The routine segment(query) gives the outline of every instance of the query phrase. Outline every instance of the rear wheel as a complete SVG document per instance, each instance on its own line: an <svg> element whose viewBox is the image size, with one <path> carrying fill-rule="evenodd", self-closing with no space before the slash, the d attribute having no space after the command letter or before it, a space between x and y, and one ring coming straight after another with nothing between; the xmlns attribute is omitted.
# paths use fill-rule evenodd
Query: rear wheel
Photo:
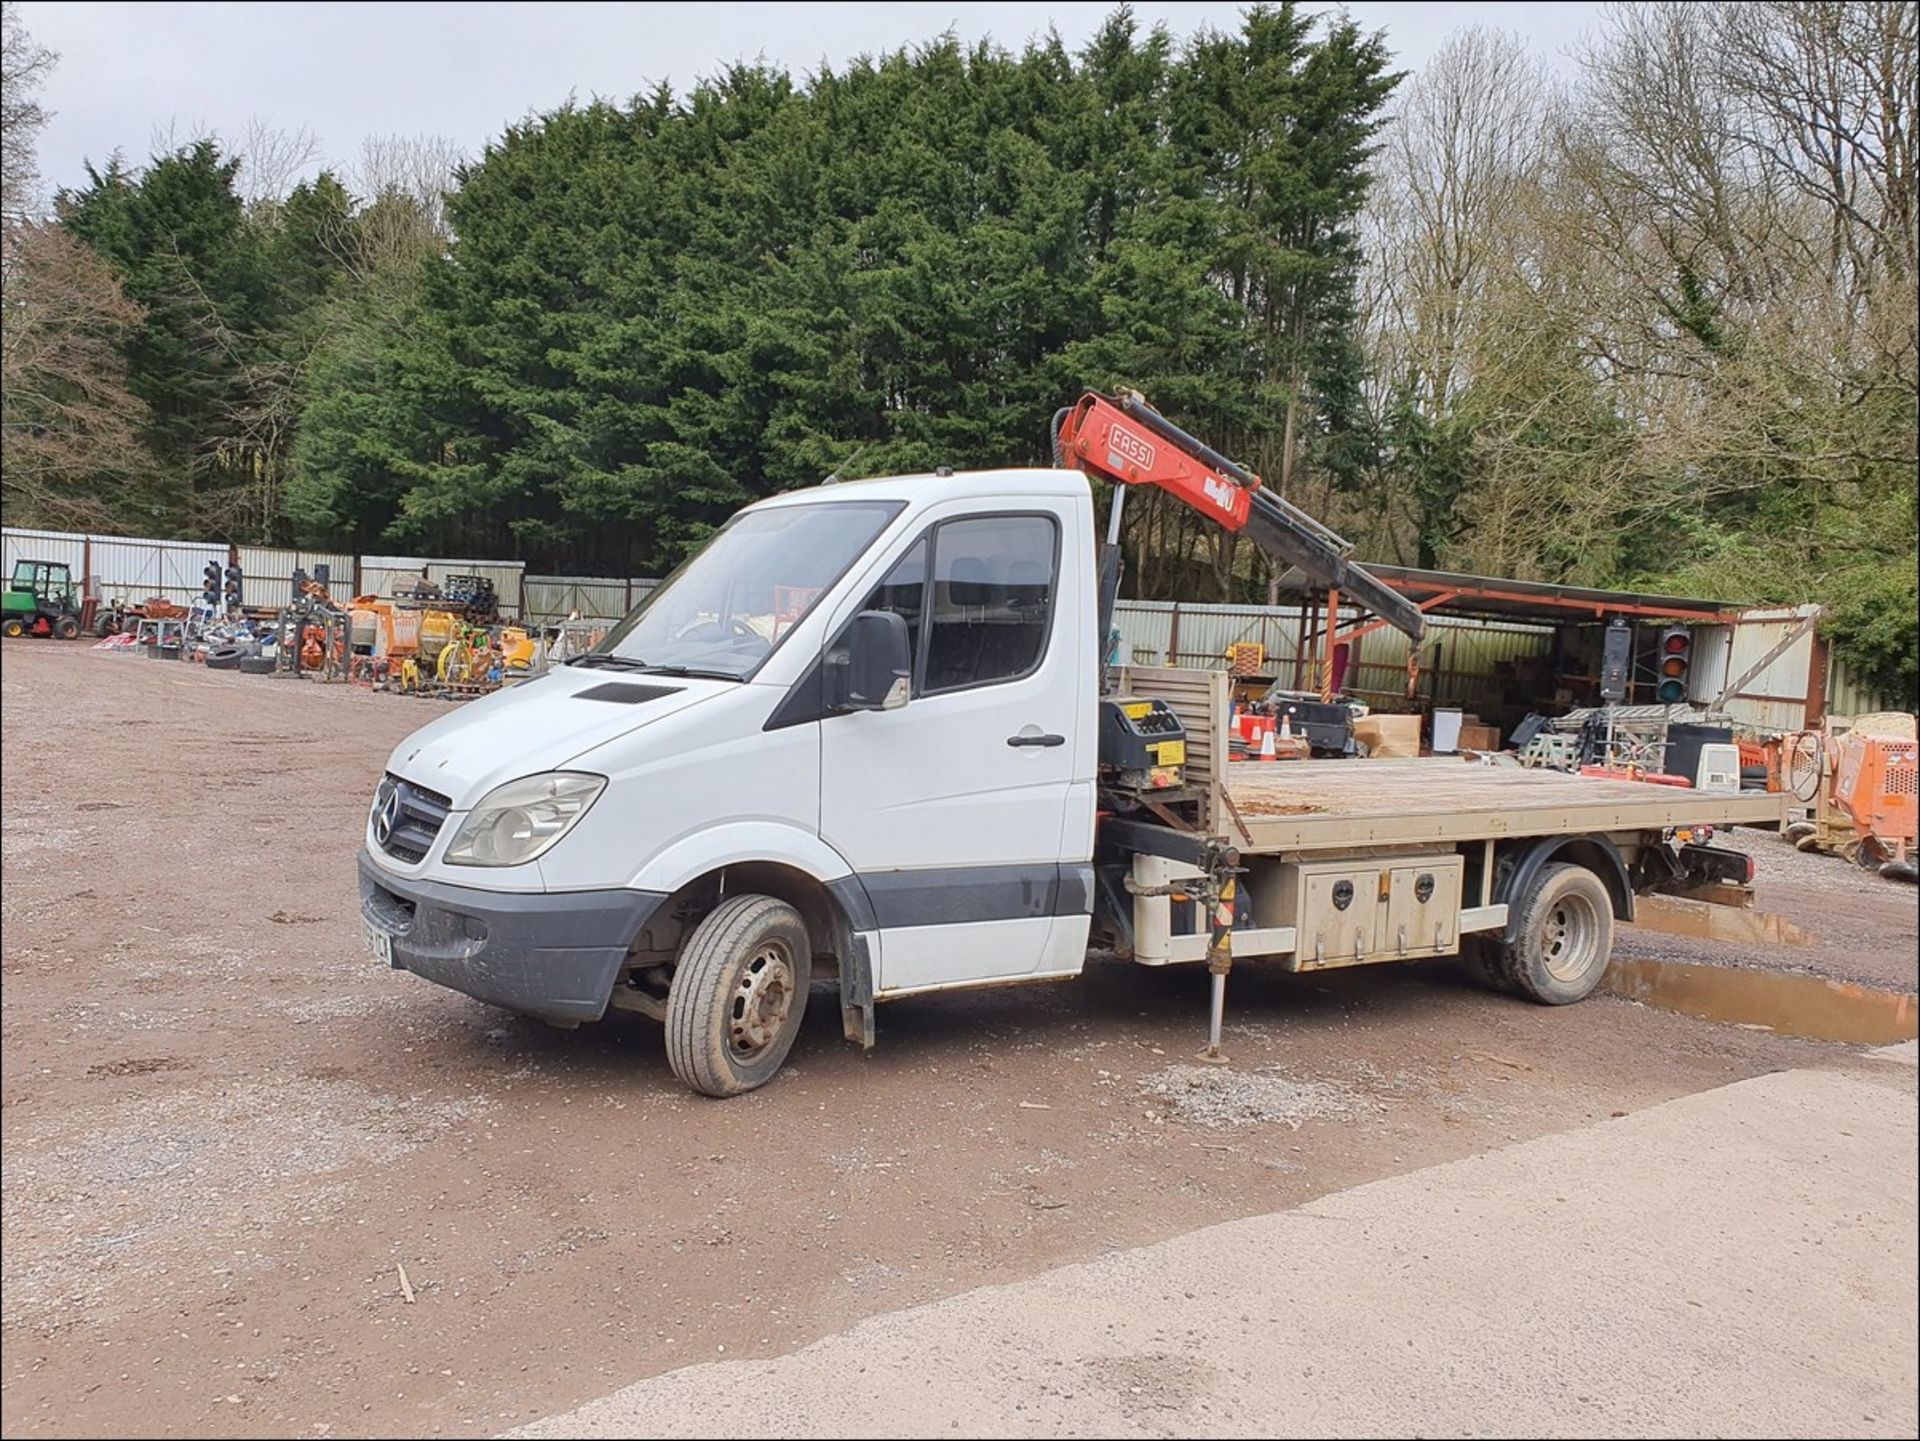
<svg viewBox="0 0 1920 1441"><path fill-rule="evenodd" d="M1501 949L1502 969L1512 991L1540 1004L1563 1005L1583 1000L1597 987L1606 969L1612 949L1614 921L1611 896L1598 876L1580 865L1559 862L1543 867L1518 905L1513 941Z"/></svg>
<svg viewBox="0 0 1920 1441"><path fill-rule="evenodd" d="M17 638L23 636L25 632L25 625L23 621L17 618L7 618L0 626L0 634L8 638Z"/></svg>
<svg viewBox="0 0 1920 1441"><path fill-rule="evenodd" d="M665 1028L668 1058L675 1075L697 1092L718 1098L740 1094L767 1083L784 1061L798 1033L811 978L811 946L803 920L793 907L769 896L745 895L727 899L699 923L682 947L670 985Z"/></svg>
<svg viewBox="0 0 1920 1441"><path fill-rule="evenodd" d="M63 615L53 619L52 632L57 639L68 640L77 639L81 632L81 627L78 619L71 615Z"/></svg>

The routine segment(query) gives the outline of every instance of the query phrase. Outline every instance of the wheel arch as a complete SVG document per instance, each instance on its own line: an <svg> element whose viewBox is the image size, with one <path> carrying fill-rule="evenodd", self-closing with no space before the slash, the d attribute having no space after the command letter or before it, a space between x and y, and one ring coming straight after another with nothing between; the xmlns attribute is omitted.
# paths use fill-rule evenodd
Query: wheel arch
<svg viewBox="0 0 1920 1441"><path fill-rule="evenodd" d="M1615 919L1627 923L1633 919L1633 891L1626 862L1616 844L1604 834L1588 834L1573 836L1544 837L1517 844L1498 864L1493 901L1509 906L1509 918L1501 937L1510 944L1517 939L1517 900L1525 895L1546 865L1558 861L1576 864L1595 873L1607 890Z"/></svg>
<svg viewBox="0 0 1920 1441"><path fill-rule="evenodd" d="M873 1045L874 976L877 968L870 938L875 930L871 907L864 889L852 873L827 879L788 859L767 859L751 856L718 863L679 884L660 910L680 920L675 952L700 919L724 898L749 894L765 895L793 906L805 923L815 965L825 960L833 964L846 1038L868 1049Z"/></svg>

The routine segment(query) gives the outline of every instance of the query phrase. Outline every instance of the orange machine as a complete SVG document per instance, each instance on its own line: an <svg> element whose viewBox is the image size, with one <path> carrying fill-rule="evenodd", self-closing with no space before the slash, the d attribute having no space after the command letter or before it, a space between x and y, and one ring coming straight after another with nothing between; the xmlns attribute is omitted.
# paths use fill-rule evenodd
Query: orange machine
<svg viewBox="0 0 1920 1441"><path fill-rule="evenodd" d="M1840 738L1833 796L1838 808L1849 821L1863 850L1888 864L1903 868L1912 879L1912 854L1920 827L1920 740L1862 733L1857 727Z"/></svg>
<svg viewBox="0 0 1920 1441"><path fill-rule="evenodd" d="M415 653L419 649L422 612L415 608L397 606L391 601L375 596L358 596L350 602L353 650L355 654L396 661Z"/></svg>
<svg viewBox="0 0 1920 1441"><path fill-rule="evenodd" d="M1787 833L1802 850L1831 852L1879 869L1886 877L1911 881L1916 878L1914 851L1920 836L1920 740L1916 740L1916 717L1895 712L1857 717L1846 730L1822 735L1818 759L1819 781L1809 820L1790 827Z"/></svg>

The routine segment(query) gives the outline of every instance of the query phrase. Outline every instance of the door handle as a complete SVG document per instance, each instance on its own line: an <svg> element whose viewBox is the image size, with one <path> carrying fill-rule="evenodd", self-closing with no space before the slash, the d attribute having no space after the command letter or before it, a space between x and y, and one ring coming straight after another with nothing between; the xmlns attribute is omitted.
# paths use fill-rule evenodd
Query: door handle
<svg viewBox="0 0 1920 1441"><path fill-rule="evenodd" d="M1049 748L1064 745L1066 740L1064 736L1056 734L1017 734L1007 738L1007 744L1011 747L1042 747Z"/></svg>

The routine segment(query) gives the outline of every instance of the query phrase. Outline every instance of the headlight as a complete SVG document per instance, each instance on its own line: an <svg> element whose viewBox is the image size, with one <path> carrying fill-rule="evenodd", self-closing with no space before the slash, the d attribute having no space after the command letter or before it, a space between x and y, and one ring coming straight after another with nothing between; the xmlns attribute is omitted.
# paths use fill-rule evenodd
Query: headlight
<svg viewBox="0 0 1920 1441"><path fill-rule="evenodd" d="M554 772L513 781L493 789L467 814L449 844L445 857L448 864L482 866L511 866L531 861L550 849L583 815L607 784L604 777L578 773Z"/></svg>

